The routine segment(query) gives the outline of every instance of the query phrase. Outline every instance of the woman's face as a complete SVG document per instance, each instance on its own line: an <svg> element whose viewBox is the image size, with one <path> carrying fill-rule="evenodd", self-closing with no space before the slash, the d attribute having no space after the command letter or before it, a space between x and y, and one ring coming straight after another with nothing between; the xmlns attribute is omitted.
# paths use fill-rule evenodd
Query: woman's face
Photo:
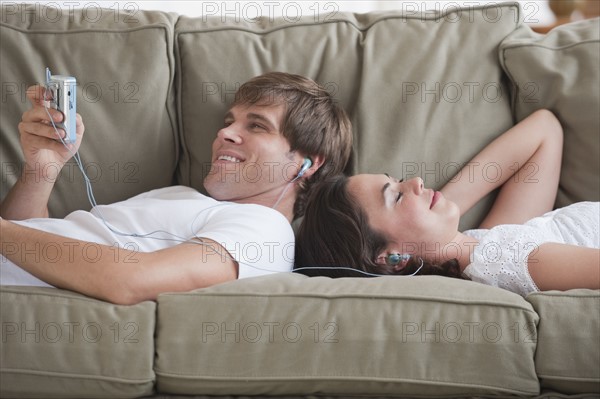
<svg viewBox="0 0 600 399"><path fill-rule="evenodd" d="M457 205L445 198L442 194L431 189L424 189L422 178L414 178L407 181L401 181L386 175L357 175L349 178L348 189L351 196L357 201L367 216L371 227L384 234L390 242L386 252L408 253L425 258L430 258L437 255L441 249L455 238L458 232L458 225L460 213Z"/></svg>

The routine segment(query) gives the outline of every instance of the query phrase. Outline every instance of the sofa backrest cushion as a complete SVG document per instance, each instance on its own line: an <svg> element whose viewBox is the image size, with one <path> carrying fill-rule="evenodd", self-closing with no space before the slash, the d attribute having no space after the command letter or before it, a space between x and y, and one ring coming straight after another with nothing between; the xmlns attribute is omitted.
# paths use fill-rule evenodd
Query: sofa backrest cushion
<svg viewBox="0 0 600 399"><path fill-rule="evenodd" d="M85 127L85 137L79 152L99 204L111 203L131 197L141 192L172 184L178 152L178 142L172 89L175 69L172 46L175 16L167 13L143 11L126 12L127 7L101 8L96 4L82 9L59 9L43 6L38 3L22 4L10 2L2 5L0 17L0 34L2 38L0 49L0 65L3 98L0 114L2 173L2 199L20 175L23 163L17 127L23 112L31 107L26 95L27 86L45 82L45 68L49 67L53 74L74 76L77 80L77 111L82 115ZM75 163L71 161L64 167L49 202L50 216L61 217L74 210L90 208L83 177Z"/></svg>
<svg viewBox="0 0 600 399"><path fill-rule="evenodd" d="M424 396L535 395L539 393L539 385L533 362L538 316L523 298L511 292L473 282L434 276L362 279L352 278L333 279L285 273L261 278L238 281L188 293L163 294L158 297L156 352L155 370L158 390L163 393L190 394L201 392L207 395L359 395L420 397Z"/></svg>
<svg viewBox="0 0 600 399"><path fill-rule="evenodd" d="M351 173L388 173L399 178L422 176L429 187L438 188L454 176L458 169L494 138L513 124L508 86L498 60L498 44L522 22L518 4L509 4L449 9L439 13L406 11L363 14L333 13L319 17L303 16L293 20L289 17L248 20L232 16L191 18L183 16L177 21L175 39L179 122L182 136L182 152L178 170L178 182L203 190L203 178L210 170L211 143L223 122L223 118L237 88L251 77L270 71L282 71L309 76L330 90L337 100L350 114L354 124L355 150ZM491 203L491 195L463 219L463 228L476 226Z"/></svg>
<svg viewBox="0 0 600 399"><path fill-rule="evenodd" d="M516 119L520 120L539 108L548 108L557 115L564 129L564 149L558 196L556 206L561 207L580 201L600 201L600 181L598 174L600 167L600 90L600 18L563 25L543 36L533 32L526 25L513 32L500 46L502 65L514 84L513 108Z"/></svg>
<svg viewBox="0 0 600 399"><path fill-rule="evenodd" d="M120 306L89 298L79 294L53 288L2 286L0 290L0 312L2 324L0 347L0 396L15 398L45 398L138 397L152 394L155 377L153 369L155 319L156 302L147 301L133 306Z"/></svg>

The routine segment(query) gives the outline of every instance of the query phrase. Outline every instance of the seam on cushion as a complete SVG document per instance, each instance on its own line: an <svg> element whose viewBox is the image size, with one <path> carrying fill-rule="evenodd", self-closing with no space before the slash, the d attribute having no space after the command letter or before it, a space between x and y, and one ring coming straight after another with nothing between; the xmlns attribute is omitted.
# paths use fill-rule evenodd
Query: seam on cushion
<svg viewBox="0 0 600 399"><path fill-rule="evenodd" d="M560 375L544 374L539 374L540 373L537 374L540 379L544 378L565 381L570 381L591 382L600 382L600 377L587 377L565 376Z"/></svg>
<svg viewBox="0 0 600 399"><path fill-rule="evenodd" d="M54 293L52 292L23 292L15 290L7 289L7 287L14 287L12 286L3 286L0 290L0 294L7 293L17 295L30 296L35 295L35 297L41 297L43 296L59 298L63 298L71 300L76 300L95 303L101 306L108 305L120 307L125 307L132 308L137 306L137 304L132 306L128 305L119 305L87 297L82 294L75 294L78 295L83 295L81 296L72 296L68 294L59 292ZM156 304L156 301L143 301L138 304L142 304L147 302ZM59 290L56 288L48 288L48 290ZM26 287L30 288L31 286L13 286L16 287ZM37 290L42 287L36 287Z"/></svg>
<svg viewBox="0 0 600 399"><path fill-rule="evenodd" d="M521 393L530 391L507 389L505 385L477 384L466 381L457 381L454 379L450 381L430 379L412 379L392 377L367 377L347 375L309 376L268 376L270 377L260 376L251 377L245 376L233 377L225 375L221 376L199 376L188 374L182 374L166 372L155 370L157 376L170 377L177 377L185 379L215 380L232 381L236 382L247 381L254 378L258 381L296 381L300 380L305 381L328 381L333 379L342 380L373 382L381 382L405 384L405 383L422 384L445 385L461 387L493 388L502 390L506 392Z"/></svg>
<svg viewBox="0 0 600 399"><path fill-rule="evenodd" d="M328 21L302 22L298 24L278 26L267 30L259 31L253 30L249 28L230 26L210 28L208 29L196 29L180 30L178 34L193 33L200 33L226 31L239 31L257 34L265 34L274 32L279 30L296 27L315 26L321 26L331 24L345 23L354 27L359 31L363 32L368 30L378 23L385 21L398 19L403 20L415 20L423 22L433 21L437 23L454 11L451 7L446 12L442 13L435 17L425 18L422 16L392 15L381 17L363 28L360 27L352 21L347 19L335 19ZM517 3L500 3L496 4L497 8L515 8L519 16L521 12L520 7ZM461 10L481 10L490 8L490 5L467 8L458 8ZM517 27L519 22L514 22ZM521 18L514 18L518 21Z"/></svg>
<svg viewBox="0 0 600 399"><path fill-rule="evenodd" d="M71 296L67 294L56 293L56 294L52 293L34 292L21 292L9 290L6 290L4 287L8 287L4 285L2 291L0 289L0 293L8 293L16 295L29 296L34 295L37 297L41 297L45 296L49 297L62 298L72 300L78 300L88 302L94 302L98 301L91 298L81 297L75 296ZM113 306L119 306L118 304ZM54 289L53 287L49 289Z"/></svg>
<svg viewBox="0 0 600 399"><path fill-rule="evenodd" d="M507 62L506 48L501 49L502 54L502 58L500 61L501 67L505 73L508 77L513 88L512 94L514 93L511 99L511 112L513 120L513 124L516 124L517 118L517 108L518 100L520 93L520 89L518 84L517 84L513 74L511 72Z"/></svg>
<svg viewBox="0 0 600 399"><path fill-rule="evenodd" d="M511 45L507 45L502 49L505 51L518 48L525 47L532 47L544 49L549 50L562 50L567 49L581 45L590 44L596 44L600 42L600 39L589 39L577 42L559 47L553 47L536 43L516 43Z"/></svg>
<svg viewBox="0 0 600 399"><path fill-rule="evenodd" d="M111 377L102 375L86 374L78 374L57 372L41 371L36 370L22 369L0 368L0 373L22 374L31 375L36 375L52 377L66 377L80 379L85 379L109 381L126 383L129 382L153 382L156 378L154 373L154 378L141 378L137 379L133 378L127 379L116 377Z"/></svg>
<svg viewBox="0 0 600 399"><path fill-rule="evenodd" d="M374 300L416 300L430 302L440 302L452 304L469 305L486 305L494 307L509 308L513 308L522 310L537 314L534 310L528 309L524 305L499 303L495 301L460 299L453 299L442 297L418 296L403 296L383 295L375 297L371 294L340 294L335 296L325 294L303 293L294 294L286 293L269 294L253 293L205 293L183 292L181 293L168 293L160 294L160 296L170 296L179 297L183 296L202 297L234 297L269 298L280 297L295 298L299 297L304 298L337 299L345 299L352 298L361 299L368 298ZM525 301L529 306L531 304Z"/></svg>
<svg viewBox="0 0 600 399"><path fill-rule="evenodd" d="M143 30L162 29L168 30L170 25L163 23L159 23L151 24L141 27L121 29L89 29L85 28L68 30L63 31L51 30L32 30L16 27L5 22L0 22L0 27L5 27L12 30L27 34L61 34L84 33L119 33L139 31Z"/></svg>
<svg viewBox="0 0 600 399"><path fill-rule="evenodd" d="M176 69L175 65L176 62L173 39L169 39L169 37L174 37L174 29L175 25L163 25L167 28L164 31L166 47L167 52L166 57L168 61L169 73L169 77L171 80L168 85L165 102L164 106L168 116L172 134L174 141L174 157L173 172L171 178L171 182L176 181L177 171L177 167L179 163L180 152L179 149L180 147L177 115L173 116L171 113L169 106L169 100L175 87L175 77ZM177 114L176 98L174 101L175 113Z"/></svg>
<svg viewBox="0 0 600 399"><path fill-rule="evenodd" d="M224 27L208 29L205 30L201 29L182 30L178 32L179 36L187 34L209 33L234 31L243 32L249 33L257 35L264 35L272 33L292 27L322 26L326 24L345 23L355 27L359 31L364 31L358 27L350 21L344 20L333 20L335 21L330 21L318 23L300 23L296 25L284 26L275 27L271 29L263 31L255 31L248 28L232 27Z"/></svg>
<svg viewBox="0 0 600 399"><path fill-rule="evenodd" d="M183 133L184 131L180 108L181 110L181 57L179 49L179 34L176 29L179 19L179 16L174 25L173 46L173 50L175 65L175 71L173 88L175 89L175 108L177 123L179 127L178 136L179 134L179 148L180 154L176 170L176 182L179 184L183 184L187 186L190 184L181 182L180 178L181 160L188 157L187 150L187 144Z"/></svg>
<svg viewBox="0 0 600 399"><path fill-rule="evenodd" d="M182 74L182 60L180 40L180 33L176 29L177 24L175 25L174 46L174 52L176 67L176 72L175 87L177 88L176 103L177 120L180 130L180 151L182 152L180 155L180 159L186 159L187 165L185 172L185 182L179 181L179 169L183 167L178 163L176 172L178 183L190 186L192 181L192 168L191 155L188 144L186 140L185 129L183 119L183 110L182 87L183 83Z"/></svg>

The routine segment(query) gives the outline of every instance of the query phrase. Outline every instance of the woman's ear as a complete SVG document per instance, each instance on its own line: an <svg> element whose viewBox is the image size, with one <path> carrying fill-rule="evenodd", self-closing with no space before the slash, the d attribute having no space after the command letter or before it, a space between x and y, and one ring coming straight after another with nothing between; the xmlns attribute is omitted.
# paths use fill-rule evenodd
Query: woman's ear
<svg viewBox="0 0 600 399"><path fill-rule="evenodd" d="M410 254L405 254L399 253L395 251L384 251L378 255L378 256L375 260L376 264L393 266L394 270L399 272L405 268L407 264L410 259Z"/></svg>
<svg viewBox="0 0 600 399"><path fill-rule="evenodd" d="M383 254L381 254L375 259L375 263L379 265L387 265L387 253Z"/></svg>

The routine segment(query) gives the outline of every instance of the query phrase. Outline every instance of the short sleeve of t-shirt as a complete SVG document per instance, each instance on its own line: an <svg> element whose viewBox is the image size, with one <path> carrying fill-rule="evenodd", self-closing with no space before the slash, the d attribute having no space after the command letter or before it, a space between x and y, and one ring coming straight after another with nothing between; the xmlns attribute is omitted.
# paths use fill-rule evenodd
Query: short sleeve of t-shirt
<svg viewBox="0 0 600 399"><path fill-rule="evenodd" d="M510 290L524 296L532 292L539 290L529 274L528 265L528 259L531 253L539 248L542 244L551 242L595 248L600 247L600 202L580 202L547 213L539 217L534 218L521 225L500 225L488 230L469 230L464 233L479 240L479 244L474 248L470 264L463 272L472 280Z"/></svg>
<svg viewBox="0 0 600 399"><path fill-rule="evenodd" d="M238 279L280 272L288 272L292 270L294 258L294 245L295 239L291 226L285 217L277 211L258 205L246 204L228 204L229 206L217 208L203 224L196 233L198 237L210 239L222 245L238 263L239 267Z"/></svg>
<svg viewBox="0 0 600 399"><path fill-rule="evenodd" d="M471 263L464 269L464 274L474 281L509 290L523 296L539 290L529 274L527 261L530 254L545 242L555 241L552 236L547 236L544 232L530 226L518 225L501 225L488 230L472 230L463 232L479 240L479 244L475 247L471 257Z"/></svg>

